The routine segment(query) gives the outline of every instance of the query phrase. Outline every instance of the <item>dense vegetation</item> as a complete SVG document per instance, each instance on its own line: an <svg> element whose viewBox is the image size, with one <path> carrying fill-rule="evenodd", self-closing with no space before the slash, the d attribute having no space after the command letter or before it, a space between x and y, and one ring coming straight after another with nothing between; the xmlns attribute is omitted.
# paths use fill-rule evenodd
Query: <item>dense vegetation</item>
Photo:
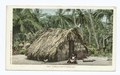
<svg viewBox="0 0 120 75"><path fill-rule="evenodd" d="M22 9L18 8L20 9L13 9L13 50L14 54L25 53L26 49L25 49L21 46L24 46L26 42L31 44L40 34L42 32L48 29L49 28L61 28L65 29L76 27L78 27L81 35L84 41L89 49L90 54L98 56L103 55L101 56L111 55L112 51L112 39L113 21L113 10L103 9L99 9L95 10L91 9L52 9L52 13L53 12L55 13L53 14L48 13L51 12L50 9L44 9L45 10L49 12L47 13L46 14L43 10L43 9Z"/></svg>

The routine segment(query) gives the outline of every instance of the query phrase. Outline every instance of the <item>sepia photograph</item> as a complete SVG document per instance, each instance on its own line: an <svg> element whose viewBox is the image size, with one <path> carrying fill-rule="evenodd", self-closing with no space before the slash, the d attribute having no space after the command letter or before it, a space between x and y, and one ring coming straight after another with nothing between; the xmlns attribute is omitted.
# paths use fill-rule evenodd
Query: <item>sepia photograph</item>
<svg viewBox="0 0 120 75"><path fill-rule="evenodd" d="M31 67L30 71L31 70L47 70L60 70L93 70L93 71L98 69L99 71L104 70L113 71L115 66L115 57L114 40L115 8L113 7L83 7L78 6L74 7L70 6L65 7L65 6L34 6L7 6L7 39L6 62L9 67L8 70L13 67L15 71L15 66L16 66L16 70L21 70L21 68L27 70ZM35 69L37 65L38 66L37 69ZM17 68L18 65L19 68ZM27 67L29 68L24 68Z"/></svg>

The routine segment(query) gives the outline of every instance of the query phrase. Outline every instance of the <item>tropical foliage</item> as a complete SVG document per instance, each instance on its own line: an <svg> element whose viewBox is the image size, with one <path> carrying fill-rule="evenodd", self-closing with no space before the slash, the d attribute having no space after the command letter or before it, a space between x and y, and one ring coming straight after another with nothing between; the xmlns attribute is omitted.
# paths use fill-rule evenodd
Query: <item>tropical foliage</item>
<svg viewBox="0 0 120 75"><path fill-rule="evenodd" d="M22 53L26 52L19 46L23 44L23 46L26 42L31 43L37 38L40 34L41 33L49 28L60 28L67 29L75 27L78 27L78 31L79 30L82 37L87 46L88 46L90 54L97 55L107 55L112 53L112 42L113 35L112 37L113 27L113 10L111 9L74 9L38 9L29 9L17 8L13 9L13 52L16 51L16 53ZM45 14L44 10L47 11ZM52 13L53 11L55 13ZM52 10L52 12L50 11ZM21 51L22 49L22 52Z"/></svg>

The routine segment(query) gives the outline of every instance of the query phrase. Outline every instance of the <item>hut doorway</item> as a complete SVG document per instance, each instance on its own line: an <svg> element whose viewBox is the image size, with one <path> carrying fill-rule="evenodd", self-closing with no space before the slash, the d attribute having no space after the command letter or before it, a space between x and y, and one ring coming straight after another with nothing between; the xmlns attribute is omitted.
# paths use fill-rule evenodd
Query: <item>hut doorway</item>
<svg viewBox="0 0 120 75"><path fill-rule="evenodd" d="M69 40L69 59L71 57L74 52L74 40Z"/></svg>

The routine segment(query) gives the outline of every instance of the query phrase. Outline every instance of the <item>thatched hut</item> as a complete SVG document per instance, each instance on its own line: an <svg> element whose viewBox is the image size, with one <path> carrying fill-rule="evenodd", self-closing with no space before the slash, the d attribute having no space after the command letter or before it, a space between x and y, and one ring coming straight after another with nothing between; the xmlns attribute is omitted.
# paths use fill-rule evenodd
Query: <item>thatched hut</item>
<svg viewBox="0 0 120 75"><path fill-rule="evenodd" d="M72 53L76 53L78 59L79 59L83 58L86 53L87 55L88 50L87 52L87 47L85 46L83 41L77 29L78 28L65 29L55 28L57 29L51 28L49 29L45 32L32 43L28 49L27 54L26 54L28 59L41 60L48 59L48 61L60 61L68 59L72 54ZM81 52L85 54L81 56Z"/></svg>

